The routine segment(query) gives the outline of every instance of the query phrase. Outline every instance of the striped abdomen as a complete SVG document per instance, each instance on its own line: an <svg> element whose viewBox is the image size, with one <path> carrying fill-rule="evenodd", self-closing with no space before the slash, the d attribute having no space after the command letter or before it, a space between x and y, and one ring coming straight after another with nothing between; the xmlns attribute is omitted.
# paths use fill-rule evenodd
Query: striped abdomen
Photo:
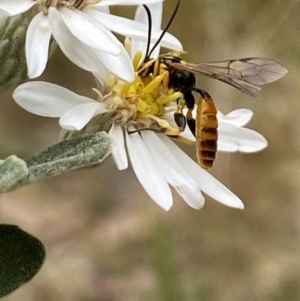
<svg viewBox="0 0 300 301"><path fill-rule="evenodd" d="M217 129L218 125L217 114L217 110L212 99L209 94L205 92L205 94L203 98L200 102L197 109L196 126L196 143L198 163L202 168L207 169L211 168L216 157L217 145L218 134Z"/></svg>

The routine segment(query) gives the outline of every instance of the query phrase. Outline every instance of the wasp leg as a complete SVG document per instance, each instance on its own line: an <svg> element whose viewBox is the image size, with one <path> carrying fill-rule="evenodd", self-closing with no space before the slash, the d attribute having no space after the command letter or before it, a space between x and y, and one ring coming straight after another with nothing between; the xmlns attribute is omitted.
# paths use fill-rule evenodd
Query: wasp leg
<svg viewBox="0 0 300 301"><path fill-rule="evenodd" d="M161 70L161 74L165 74L164 75L162 82L162 85L163 89L165 92L166 93L167 93L169 88L170 76L168 71L165 71Z"/></svg>
<svg viewBox="0 0 300 301"><path fill-rule="evenodd" d="M192 92L187 92L183 93L183 98L180 98L177 102L178 108L174 115L174 117L175 121L181 132L185 129L187 123L190 129L194 136L195 136L196 126L196 122L192 115L192 112L194 108L195 102L194 96L193 96ZM185 117L182 111L182 110L186 104L188 111L186 115Z"/></svg>
<svg viewBox="0 0 300 301"><path fill-rule="evenodd" d="M194 136L196 136L195 131L196 133L196 122L192 115L195 103L195 99L191 91L184 93L185 103L188 109L188 111L186 115L187 121L189 128Z"/></svg>
<svg viewBox="0 0 300 301"><path fill-rule="evenodd" d="M186 118L183 113L182 111L185 105L185 99L181 97L177 101L177 109L175 113L174 114L174 118L175 122L178 127L180 132L183 132L186 126L186 122L187 122Z"/></svg>
<svg viewBox="0 0 300 301"><path fill-rule="evenodd" d="M217 129L218 125L217 114L217 110L211 97L208 93L200 89L195 88L194 90L200 94L203 98L199 104L197 110L197 117L196 124L197 122L196 132L197 156L199 165L203 168L207 169L211 168L215 159L217 150L217 144L218 134Z"/></svg>
<svg viewBox="0 0 300 301"><path fill-rule="evenodd" d="M146 77L150 74L154 72L152 71L156 68L157 69L158 67L154 65L158 64L156 59L151 59L151 60L144 62L138 69L138 75L142 77Z"/></svg>
<svg viewBox="0 0 300 301"><path fill-rule="evenodd" d="M153 65L153 77L155 77L162 73L160 69L161 69L160 63L159 60L155 60L154 64Z"/></svg>

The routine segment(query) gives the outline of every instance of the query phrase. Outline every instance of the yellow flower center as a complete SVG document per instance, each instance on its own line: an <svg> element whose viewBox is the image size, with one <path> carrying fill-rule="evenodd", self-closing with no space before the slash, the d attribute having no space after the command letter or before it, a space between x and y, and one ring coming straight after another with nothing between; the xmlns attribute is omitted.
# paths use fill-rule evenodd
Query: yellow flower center
<svg viewBox="0 0 300 301"><path fill-rule="evenodd" d="M154 77L151 75L142 78L138 75L133 82L127 82L112 75L109 78L107 90L105 94L110 96L104 99L108 108L116 112L115 121L116 123L123 124L133 123L137 125L142 124L144 128L151 128L155 126L159 128L165 128L169 127L169 123L164 119L165 111L165 107L181 97L181 93L170 90L163 87L162 83L166 74L163 73ZM134 69L137 70L137 62L141 56L141 52L138 52L133 60Z"/></svg>

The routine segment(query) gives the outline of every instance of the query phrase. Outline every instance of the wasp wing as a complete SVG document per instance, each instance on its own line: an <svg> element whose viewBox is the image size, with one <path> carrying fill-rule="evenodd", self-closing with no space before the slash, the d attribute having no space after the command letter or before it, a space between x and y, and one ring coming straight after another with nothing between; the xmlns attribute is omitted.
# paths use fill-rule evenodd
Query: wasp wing
<svg viewBox="0 0 300 301"><path fill-rule="evenodd" d="M251 96L257 98L261 98L260 87L262 85L276 81L287 73L287 69L278 63L271 60L259 58L244 58L242 59L213 62L201 63L183 63L171 62L170 65L179 70L185 70L219 80L226 83Z"/></svg>

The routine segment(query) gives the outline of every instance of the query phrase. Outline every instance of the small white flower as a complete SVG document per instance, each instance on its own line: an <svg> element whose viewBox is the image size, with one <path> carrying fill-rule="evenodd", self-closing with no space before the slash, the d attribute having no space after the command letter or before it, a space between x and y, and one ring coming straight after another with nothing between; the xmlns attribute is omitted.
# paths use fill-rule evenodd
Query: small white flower
<svg viewBox="0 0 300 301"><path fill-rule="evenodd" d="M142 127L151 129L153 124L157 124L162 128L166 128L175 121L173 115L177 105L172 102L179 97L177 92L166 95L160 95L161 78L159 76L146 84L138 77L131 83L117 79L113 76L109 79L103 75L101 77L106 79L104 84L107 89L104 98L98 90L99 101L90 98L78 95L62 87L53 84L41 82L29 82L18 87L13 94L15 101L22 107L28 111L42 116L59 117L59 122L61 127L68 130L81 130L94 116L111 112L111 126L109 134L113 141L112 156L119 170L125 170L128 166L128 159L125 144L136 176L145 190L156 203L166 210L170 209L173 204L173 199L169 184L173 186L178 193L192 208L199 209L204 205L204 197L202 191L221 203L234 208L244 208L242 201L226 187L191 159L164 134L158 134L150 130L135 131ZM259 134L253 131L242 127L252 116L252 112L241 108L226 115L219 113L219 136L218 149L226 151L241 151L252 152L260 150L267 146L266 140ZM160 28L161 16L161 6L153 4L150 8L154 17L153 28ZM139 49L145 51L146 43L132 38L132 53ZM135 18L142 22L146 22L145 13L140 5ZM181 135L191 140L195 139L187 127ZM158 55L160 46L158 46L154 55Z"/></svg>
<svg viewBox="0 0 300 301"><path fill-rule="evenodd" d="M152 199L165 210L169 210L173 204L173 199L169 184L174 187L187 204L196 209L200 209L204 204L203 192L225 205L236 208L244 208L242 201L222 184L190 158L167 137L163 134L158 134L148 129L153 129L153 124L160 128L176 127L173 114L177 107L173 102L179 97L177 92L161 95L161 81L164 75L160 75L145 84L139 76L132 82L126 82L114 77L106 78L105 84L107 88L104 98L98 90L100 100L96 100L78 95L62 87L53 84L41 82L29 82L18 87L13 94L15 101L22 107L28 111L42 116L59 117L59 122L62 128L69 130L81 130L94 116L108 112L112 115L109 134L113 141L112 155L119 170L123 170L128 167L127 148L129 157L136 175L142 186ZM249 110L241 109L224 115L219 112L219 130L218 150L253 152L258 151L267 146L267 141L261 135L254 131L242 127L251 119L253 113ZM145 50L145 44L132 39L132 52L138 49ZM196 140L187 128L181 135L191 140ZM135 18L143 22L145 15L140 7ZM155 29L161 26L154 24ZM160 17L155 21L160 23ZM142 128L147 130L138 131Z"/></svg>
<svg viewBox="0 0 300 301"><path fill-rule="evenodd" d="M173 204L172 195L168 184L174 187L183 199L193 208L200 209L204 204L204 199L201 190L225 205L237 208L243 208L243 204L240 199L185 154L168 138L164 135L147 130L129 134L136 129L128 122L129 126L125 126L126 142L130 159L134 170L141 184L154 201L167 211ZM108 97L101 102L90 98L78 95L65 88L49 83L36 81L20 85L13 93L13 97L18 104L29 112L42 116L53 117L60 117L60 124L62 128L69 130L81 130L94 116L109 112L113 96ZM241 127L251 119L252 111L245 109L238 109L226 115L218 113L219 121L219 129L218 150L227 151L255 152L261 150L267 146L267 142L263 136L252 130ZM113 124L109 133L114 142L112 154L118 168L122 170L128 168L128 163L122 127L119 120ZM188 129L182 134L186 137L191 138ZM129 115L128 120L133 117ZM126 106L125 115L128 108Z"/></svg>
<svg viewBox="0 0 300 301"><path fill-rule="evenodd" d="M134 80L134 73L131 61L123 46L111 32L111 31L139 40L146 41L148 33L148 25L143 23L112 15L109 14L109 5L132 5L145 4L152 5L155 10L161 10L162 2L157 0L78 0L0 0L0 16L13 16L24 12L33 7L39 10L29 25L26 37L26 57L28 69L28 77L33 78L40 76L43 72L46 66L48 58L48 52L51 35L53 36L66 56L75 64L84 69L102 77L107 69L125 80L130 81ZM166 34L161 44L167 48L181 50L182 46L176 38L169 34ZM161 33L160 28L152 30L152 42L158 39Z"/></svg>

